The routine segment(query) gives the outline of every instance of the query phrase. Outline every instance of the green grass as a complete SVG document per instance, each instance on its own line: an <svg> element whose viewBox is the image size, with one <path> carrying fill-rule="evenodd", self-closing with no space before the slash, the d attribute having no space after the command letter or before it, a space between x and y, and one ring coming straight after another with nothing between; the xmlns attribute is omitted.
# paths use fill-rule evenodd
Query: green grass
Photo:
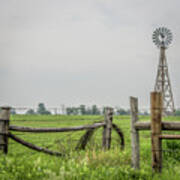
<svg viewBox="0 0 180 180"><path fill-rule="evenodd" d="M64 157L56 157L34 151L27 148L17 143L10 139L9 142L9 151L7 156L1 153L0 156L0 180L37 180L41 179L46 180L61 180L65 179L69 180L74 179L82 180L87 179L93 180L97 179L108 180L145 179L143 180L157 179L168 180L179 179L180 175L179 166L180 168L180 142L176 140L170 141L163 141L163 149L172 149L176 151L172 152L166 150L163 154L163 170L162 174L153 174L151 170L151 148L150 131L144 131L140 132L140 144L141 168L138 172L131 168L131 154L130 121L130 116L115 116L114 121L123 131L125 138L125 150L121 151L117 134L113 130L112 135L112 146L110 151L103 152L101 148L102 140L102 128L97 129L93 136L92 140L89 142L85 151L76 151L74 150L78 141L85 131L61 133L29 133L13 132L18 136L27 141L43 147L48 148L68 155ZM95 121L104 119L102 116L54 116L48 115L44 116L36 115L15 115L11 117L11 125L38 127L62 127L82 125L87 124L91 124ZM180 120L179 116L171 118L165 118L165 120L171 120L176 121ZM149 120L149 117L140 116L140 120Z"/></svg>

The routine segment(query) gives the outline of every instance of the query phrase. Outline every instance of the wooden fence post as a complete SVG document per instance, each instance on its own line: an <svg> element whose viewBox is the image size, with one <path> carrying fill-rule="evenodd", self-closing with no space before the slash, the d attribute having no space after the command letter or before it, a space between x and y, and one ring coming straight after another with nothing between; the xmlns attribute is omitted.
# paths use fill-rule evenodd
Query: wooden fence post
<svg viewBox="0 0 180 180"><path fill-rule="evenodd" d="M9 125L10 111L10 107L3 107L1 108L0 117L0 150L4 150L3 151L6 155L8 152L8 135Z"/></svg>
<svg viewBox="0 0 180 180"><path fill-rule="evenodd" d="M136 131L135 124L138 120L138 99L134 97L130 97L131 116L131 147L132 151L131 153L132 167L135 169L139 169L140 165L139 163L140 159L139 146L139 133L137 129Z"/></svg>
<svg viewBox="0 0 180 180"><path fill-rule="evenodd" d="M103 141L102 145L104 150L106 150L110 149L111 143L111 132L112 128L113 114L113 108L111 108L107 107L105 110L105 121L106 125L104 126L103 135Z"/></svg>
<svg viewBox="0 0 180 180"><path fill-rule="evenodd" d="M161 135L161 130L162 126L161 122L162 116L162 94L159 92L152 92L151 95L151 134L152 152L152 169L157 172L161 172L162 166L162 143L160 137L159 139L159 135Z"/></svg>

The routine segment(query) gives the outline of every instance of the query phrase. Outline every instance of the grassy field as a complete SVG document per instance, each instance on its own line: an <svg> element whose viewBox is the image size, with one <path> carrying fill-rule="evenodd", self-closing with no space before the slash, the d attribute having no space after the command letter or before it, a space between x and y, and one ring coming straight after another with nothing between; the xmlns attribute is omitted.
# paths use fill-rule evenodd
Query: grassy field
<svg viewBox="0 0 180 180"><path fill-rule="evenodd" d="M82 180L87 179L93 180L97 179L104 180L108 180L145 179L143 180L152 179L159 179L166 180L180 179L180 173L179 169L180 165L180 142L176 140L170 141L169 140L163 141L163 149L167 151L163 151L163 171L161 175L153 174L151 170L151 155L150 132L146 131L140 133L140 139L141 149L140 153L141 157L141 168L138 172L131 168L130 121L130 116L115 116L114 121L123 131L125 138L125 150L121 151L117 134L113 130L112 137L112 147L110 151L104 152L101 150L102 138L102 128L99 128L95 133L91 141L89 142L85 151L76 151L75 148L78 141L85 131L62 133L36 133L38 134L16 132L15 134L27 141L46 148L66 154L68 156L62 157L56 157L34 151L27 148L9 139L9 152L7 156L0 154L0 180L41 180L39 179L48 180L61 180L65 179L70 180ZM11 117L11 125L38 127L62 127L82 125L87 124L91 124L95 121L104 119L102 116L50 116L42 116L36 115L32 116L28 115L15 115ZM180 117L173 117L167 118L164 120L172 120L179 121ZM140 117L141 121L149 120L149 117Z"/></svg>

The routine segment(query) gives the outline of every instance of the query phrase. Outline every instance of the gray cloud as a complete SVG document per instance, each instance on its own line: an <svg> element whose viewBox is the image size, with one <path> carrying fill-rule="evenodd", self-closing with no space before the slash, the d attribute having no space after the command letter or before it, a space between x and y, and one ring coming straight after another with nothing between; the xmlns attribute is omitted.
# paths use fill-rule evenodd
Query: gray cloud
<svg viewBox="0 0 180 180"><path fill-rule="evenodd" d="M166 26L172 30L174 35L174 40L171 47L167 50L170 77L172 82L176 105L180 106L180 97L178 85L180 81L178 77L179 57L178 49L180 44L179 21L179 10L180 2L177 0L173 1L167 0L152 1L134 0L119 1L115 0L109 1L102 0L86 1L82 0L74 1L27 0L7 1L0 0L0 82L4 85L1 89L0 104L9 104L13 106L28 106L35 105L40 101L45 102L50 106L57 106L61 104L91 104L96 103L102 105L118 105L128 107L128 99L130 95L139 96L141 106L149 106L149 93L153 89L157 68L159 52L152 42L151 35L154 29L162 25Z"/></svg>

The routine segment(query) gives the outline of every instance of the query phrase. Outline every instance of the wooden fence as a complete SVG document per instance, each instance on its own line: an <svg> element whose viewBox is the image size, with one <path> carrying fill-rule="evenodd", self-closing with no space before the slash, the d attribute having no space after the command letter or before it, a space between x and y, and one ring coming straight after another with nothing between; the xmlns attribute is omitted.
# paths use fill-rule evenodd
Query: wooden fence
<svg viewBox="0 0 180 180"><path fill-rule="evenodd" d="M121 145L121 149L125 148L124 147L124 138L123 134L121 130L117 125L113 123L113 109L111 108L106 108L105 111L104 122L98 122L91 125L78 126L74 127L57 128L38 128L26 127L10 125L9 120L10 122L10 107L3 107L1 108L0 117L0 150L2 150L6 155L8 152L8 138L10 138L19 143L27 147L37 151L46 153L52 155L61 156L65 155L59 152L55 152L35 145L25 141L12 133L11 131L27 132L34 133L48 133L63 132L76 131L87 130L85 134L81 137L76 148L77 149L85 149L85 147L88 142L92 136L95 129L102 127L103 127L102 142L102 147L105 151L106 150L110 149L111 143L111 132L113 128L118 134L120 138Z"/></svg>
<svg viewBox="0 0 180 180"><path fill-rule="evenodd" d="M131 135L132 141L131 139L132 159L132 164L133 168L138 169L140 168L140 150L139 131L142 130L151 130L151 140L152 160L152 167L153 171L160 172L161 172L162 168L162 140L165 139L180 139L180 135L167 135L162 134L162 130L180 131L180 122L164 121L162 121L162 94L159 92L152 92L151 95L151 122L144 122L138 121L138 99L133 97L130 97L131 114Z"/></svg>

